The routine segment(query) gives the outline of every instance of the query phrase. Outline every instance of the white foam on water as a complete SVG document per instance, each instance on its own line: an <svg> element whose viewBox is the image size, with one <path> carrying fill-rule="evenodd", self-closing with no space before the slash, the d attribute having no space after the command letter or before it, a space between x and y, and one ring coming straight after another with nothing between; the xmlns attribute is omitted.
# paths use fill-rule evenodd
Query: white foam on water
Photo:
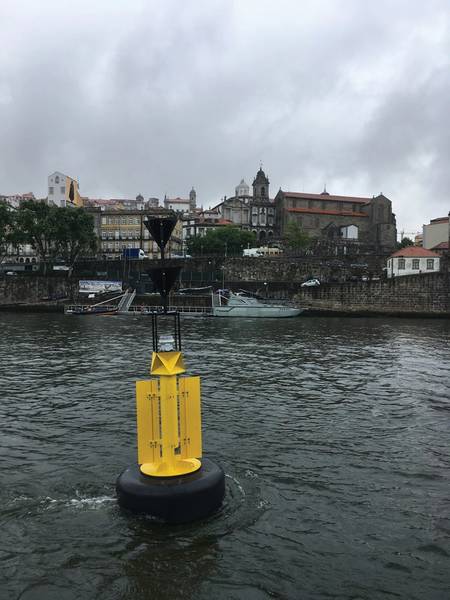
<svg viewBox="0 0 450 600"><path fill-rule="evenodd" d="M65 506L79 508L97 509L111 503L116 502L116 498L108 496L99 496L97 497L84 497L72 498L65 502Z"/></svg>
<svg viewBox="0 0 450 600"><path fill-rule="evenodd" d="M224 476L232 480L236 485L238 489L241 493L243 497L247 496L242 486L238 480L230 475L226 474Z"/></svg>

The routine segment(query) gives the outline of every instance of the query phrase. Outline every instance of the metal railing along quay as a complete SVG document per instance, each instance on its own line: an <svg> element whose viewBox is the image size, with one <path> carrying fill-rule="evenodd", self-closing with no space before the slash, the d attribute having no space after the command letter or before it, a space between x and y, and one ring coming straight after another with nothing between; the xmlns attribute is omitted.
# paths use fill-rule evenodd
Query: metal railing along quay
<svg viewBox="0 0 450 600"><path fill-rule="evenodd" d="M117 311L117 305L103 305L102 312L94 311L92 305L73 304L75 305L67 305L65 308L65 314L100 314L109 312L111 313ZM169 311L177 311L181 314L200 315L212 315L212 307L192 306L169 306ZM123 315L140 315L144 316L150 314L159 307L156 306L133 306L129 308L127 312L119 313Z"/></svg>

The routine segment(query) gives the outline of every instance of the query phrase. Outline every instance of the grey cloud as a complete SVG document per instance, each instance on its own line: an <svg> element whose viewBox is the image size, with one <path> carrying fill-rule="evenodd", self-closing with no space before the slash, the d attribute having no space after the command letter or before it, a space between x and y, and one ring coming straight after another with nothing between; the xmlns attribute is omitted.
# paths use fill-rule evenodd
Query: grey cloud
<svg viewBox="0 0 450 600"><path fill-rule="evenodd" d="M0 57L0 193L30 190L44 195L47 174L57 168L79 178L82 193L90 196L185 195L193 184L203 205L215 204L224 194L230 195L241 177L251 180L261 160L270 177L274 194L278 188L320 191L325 180L331 193L371 195L382 191L392 199L401 225L409 230L434 217L447 213L450 207L445 195L449 180L448 100L449 34L446 26L446 1L361 3L357 1L259 2L200 1L196 2L135 2L129 4L79 1L75 11L57 2L1 3L0 16L8 25Z"/></svg>

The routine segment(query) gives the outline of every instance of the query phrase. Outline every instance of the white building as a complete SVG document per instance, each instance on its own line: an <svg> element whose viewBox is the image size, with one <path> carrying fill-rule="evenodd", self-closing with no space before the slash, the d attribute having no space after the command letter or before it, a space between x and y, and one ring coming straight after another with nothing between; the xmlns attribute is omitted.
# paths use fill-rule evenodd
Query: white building
<svg viewBox="0 0 450 600"><path fill-rule="evenodd" d="M188 214L196 211L196 192L194 188L192 188L189 194L189 198L187 199L178 197L174 198L164 197L164 208L170 210L183 214Z"/></svg>
<svg viewBox="0 0 450 600"><path fill-rule="evenodd" d="M393 253L389 258L387 262L387 274L388 278L407 275L421 274L434 272L440 270L440 256L436 253L424 248L413 246L408 246Z"/></svg>
<svg viewBox="0 0 450 600"><path fill-rule="evenodd" d="M83 205L83 202L80 196L78 182L74 179L59 172L55 172L48 176L48 200L49 204L53 204L59 207L74 206L79 207Z"/></svg>
<svg viewBox="0 0 450 600"><path fill-rule="evenodd" d="M449 216L432 219L428 225L423 225L423 248L431 249L444 242L448 242L450 235L450 231Z"/></svg>

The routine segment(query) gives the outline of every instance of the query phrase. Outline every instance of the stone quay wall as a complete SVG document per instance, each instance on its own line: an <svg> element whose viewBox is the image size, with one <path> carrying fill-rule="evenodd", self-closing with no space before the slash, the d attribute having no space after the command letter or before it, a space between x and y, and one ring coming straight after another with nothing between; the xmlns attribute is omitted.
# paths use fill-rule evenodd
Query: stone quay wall
<svg viewBox="0 0 450 600"><path fill-rule="evenodd" d="M450 317L450 295L449 272L404 276L386 280L337 284L327 284L322 286L307 288L301 288L294 296L295 303L318 313L323 312L345 314L372 314L402 316L421 316Z"/></svg>
<svg viewBox="0 0 450 600"><path fill-rule="evenodd" d="M256 292L273 299L288 299L307 309L312 313L372 314L450 316L449 283L449 270L438 273L415 275L372 281L345 281L355 270L355 263L315 258L245 258L213 259L206 257L202 259L172 260L171 264L179 264L184 267L178 283L178 287L199 287L211 285L214 289L225 287L234 290L244 289ZM87 262L78 264L70 278L67 273L51 272L46 276L33 273L26 273L15 276L4 276L0 278L0 306L4 309L10 307L38 305L52 305L61 307L61 303L76 303L87 300L78 296L78 279L119 279L136 287L139 297L139 303L154 304L155 300L147 295L154 289L145 270L155 266L157 261L136 261L125 266L118 261ZM316 277L326 282L317 287L301 287L301 283L309 277ZM373 264L372 272L377 273ZM201 302L197 297L195 304Z"/></svg>
<svg viewBox="0 0 450 600"><path fill-rule="evenodd" d="M11 306L35 304L45 304L61 302L66 299L71 301L76 297L78 288L78 279L71 279L62 276L50 277L30 274L26 276L6 277L0 278L0 306Z"/></svg>

